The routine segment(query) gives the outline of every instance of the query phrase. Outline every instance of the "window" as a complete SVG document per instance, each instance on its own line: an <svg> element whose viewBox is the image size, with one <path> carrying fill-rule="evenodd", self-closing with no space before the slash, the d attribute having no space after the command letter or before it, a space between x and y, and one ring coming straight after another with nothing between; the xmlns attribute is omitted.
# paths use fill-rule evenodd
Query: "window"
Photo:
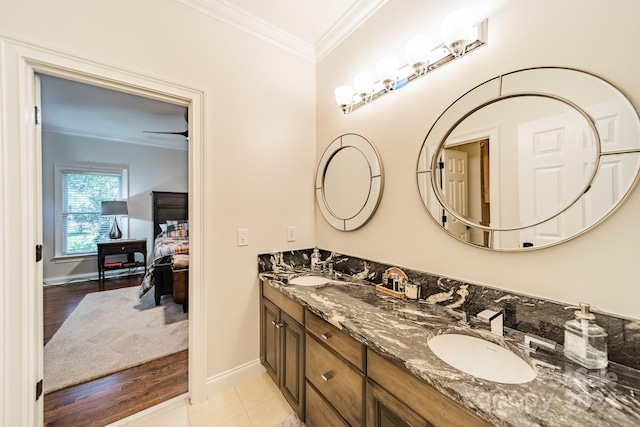
<svg viewBox="0 0 640 427"><path fill-rule="evenodd" d="M101 216L101 202L109 200L126 200L127 188L127 169L123 167L110 167L85 165L72 167L56 166L56 257L63 257L90 254L96 253L96 242L109 239L108 235L113 221L113 216ZM118 218L119 225L126 237L127 228L122 219Z"/></svg>

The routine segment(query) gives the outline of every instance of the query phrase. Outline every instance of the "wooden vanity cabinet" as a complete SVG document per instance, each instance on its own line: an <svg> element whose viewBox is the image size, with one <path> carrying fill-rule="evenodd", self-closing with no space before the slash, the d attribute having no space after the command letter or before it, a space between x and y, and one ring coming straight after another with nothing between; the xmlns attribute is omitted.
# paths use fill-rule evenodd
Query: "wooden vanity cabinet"
<svg viewBox="0 0 640 427"><path fill-rule="evenodd" d="M367 355L367 373L368 377L367 392L367 427L419 426L432 427L487 427L491 425L424 382L390 360L370 350Z"/></svg>
<svg viewBox="0 0 640 427"><path fill-rule="evenodd" d="M366 411L367 427L433 427L433 425L419 415L401 402L395 397L371 380L367 380L366 399Z"/></svg>
<svg viewBox="0 0 640 427"><path fill-rule="evenodd" d="M343 426L359 427L365 425L365 383L366 347L344 332L307 310L306 315L306 371L307 391L306 422L307 427Z"/></svg>
<svg viewBox="0 0 640 427"><path fill-rule="evenodd" d="M302 306L278 292L267 284L261 283L261 293L260 356L261 362L299 417L304 420L305 396L304 368L305 364L305 344L304 313Z"/></svg>

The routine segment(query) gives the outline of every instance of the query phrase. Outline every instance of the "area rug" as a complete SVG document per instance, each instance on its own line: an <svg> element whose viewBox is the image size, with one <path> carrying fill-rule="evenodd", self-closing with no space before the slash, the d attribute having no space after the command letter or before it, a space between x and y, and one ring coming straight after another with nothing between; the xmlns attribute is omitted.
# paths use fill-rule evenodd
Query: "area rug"
<svg viewBox="0 0 640 427"><path fill-rule="evenodd" d="M170 299L163 299L162 305L156 307L152 291L139 298L137 286L87 294L44 348L44 392L47 393L94 379L187 349L188 345L188 315L182 312L182 305L176 304Z"/></svg>
<svg viewBox="0 0 640 427"><path fill-rule="evenodd" d="M280 423L273 427L305 427L305 424L300 420L296 414L292 414L286 419Z"/></svg>

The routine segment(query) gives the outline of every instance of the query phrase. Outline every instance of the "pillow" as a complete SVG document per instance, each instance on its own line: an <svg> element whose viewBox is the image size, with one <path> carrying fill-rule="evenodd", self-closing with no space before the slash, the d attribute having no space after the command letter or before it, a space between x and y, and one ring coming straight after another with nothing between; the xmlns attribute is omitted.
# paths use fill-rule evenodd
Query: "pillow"
<svg viewBox="0 0 640 427"><path fill-rule="evenodd" d="M188 230L188 220L186 219L182 219L180 220L167 220L166 222L167 226L175 225L180 224L184 224L184 229Z"/></svg>
<svg viewBox="0 0 640 427"><path fill-rule="evenodd" d="M168 225L167 228L166 235L169 237L188 237L188 225L184 223L180 223L178 224Z"/></svg>
<svg viewBox="0 0 640 427"><path fill-rule="evenodd" d="M161 229L161 232L166 233L167 229L167 224L165 223L163 224L158 224Z"/></svg>

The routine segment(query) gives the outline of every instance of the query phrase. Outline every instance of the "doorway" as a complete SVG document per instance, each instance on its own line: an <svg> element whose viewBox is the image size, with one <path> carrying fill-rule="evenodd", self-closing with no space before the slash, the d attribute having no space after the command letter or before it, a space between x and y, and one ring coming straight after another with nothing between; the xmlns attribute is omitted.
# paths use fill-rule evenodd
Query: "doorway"
<svg viewBox="0 0 640 427"><path fill-rule="evenodd" d="M189 287L190 302L189 347L189 398L194 403L204 400L206 385L206 349L204 333L203 256L204 191L203 118L204 92L181 85L151 78L114 67L87 61L36 46L4 40L4 48L0 53L6 71L1 77L5 89L3 101L3 132L0 138L5 168L2 175L3 185L10 190L1 195L5 221L11 221L12 226L5 235L0 252L0 265L6 286L0 327L6 331L10 324L12 332L1 337L3 346L12 350L2 355L2 370L5 386L11 384L12 392L4 395L0 404L3 419L11 425L42 426L42 399L34 399L37 384L42 377L42 265L34 256L34 247L42 243L42 233L39 228L41 204L39 143L34 119L35 91L35 73L47 74L184 105L189 108L189 193L190 229L192 230ZM14 187L7 187L12 180Z"/></svg>
<svg viewBox="0 0 640 427"><path fill-rule="evenodd" d="M88 417L94 423L107 424L187 392L187 314L169 296L163 297L160 306L154 305L153 290L138 299L139 286L146 268L138 267L152 262L155 244L151 191L159 190L186 193L188 189L187 107L39 73L41 91L43 244L45 345L44 352L44 424L81 425ZM104 284L98 285L95 254L97 243L146 246L147 260L142 253L132 254L136 259L118 255L107 257L111 264L122 264L110 271ZM122 200L129 212L117 218L123 237L111 241L109 234L113 218L101 215L101 202L105 200ZM132 395L147 396L143 399L131 399ZM152 132L175 132L180 134L157 134ZM147 322L153 322L157 327L147 328Z"/></svg>

